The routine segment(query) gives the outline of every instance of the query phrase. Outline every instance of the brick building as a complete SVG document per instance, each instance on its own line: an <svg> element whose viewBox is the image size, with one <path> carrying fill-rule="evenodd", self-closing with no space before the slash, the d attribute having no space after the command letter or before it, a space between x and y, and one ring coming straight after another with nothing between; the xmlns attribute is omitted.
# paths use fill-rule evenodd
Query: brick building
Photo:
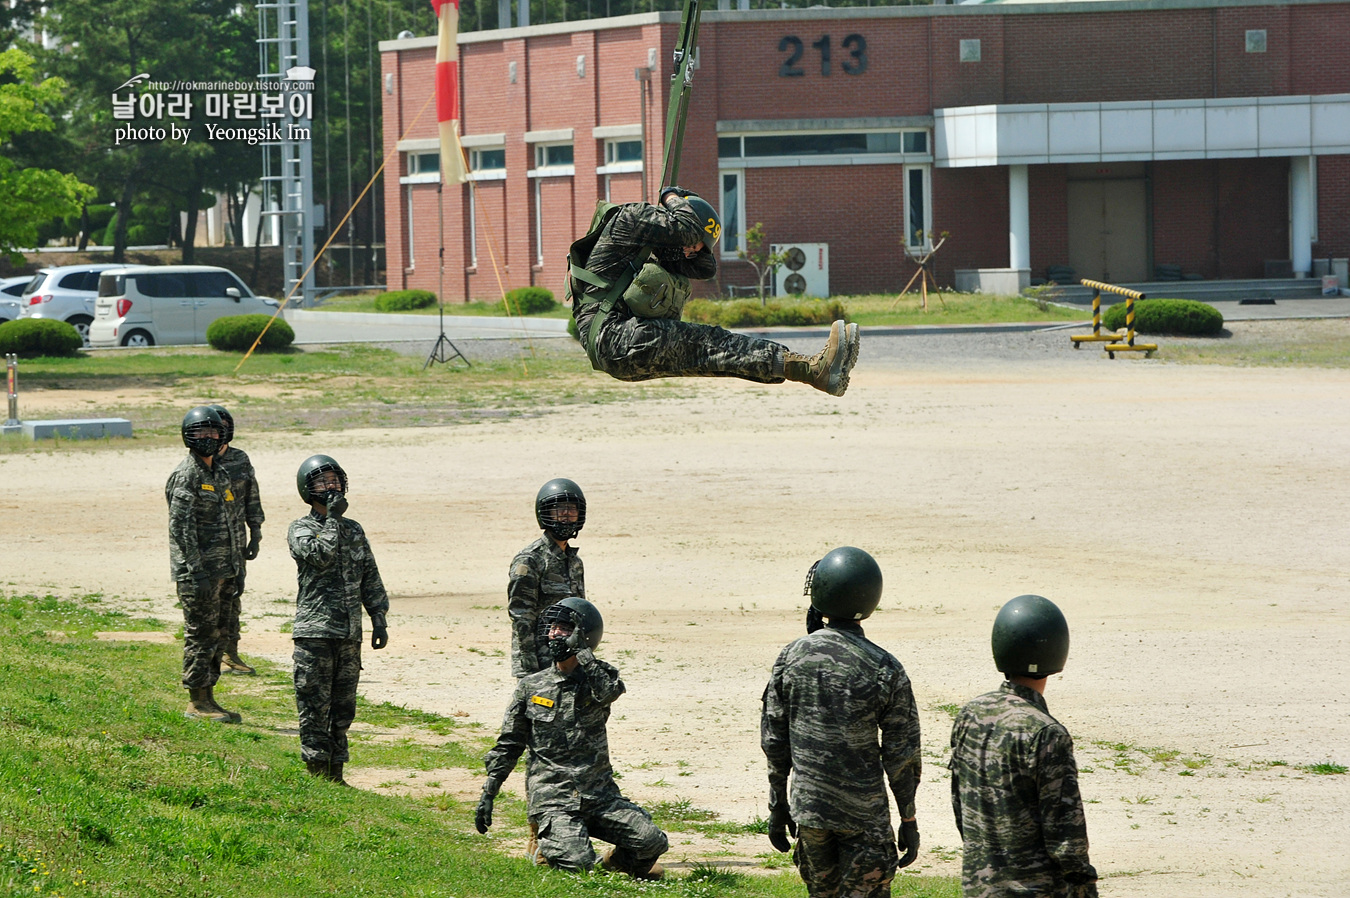
<svg viewBox="0 0 1350 898"><path fill-rule="evenodd" d="M1169 0L1103 0L1095 2L705 12L679 181L714 201L724 216L721 287L752 283L753 273L734 254L748 224L760 222L776 244L827 244L829 291L842 294L896 290L913 270L900 249L921 250L932 231L951 234L935 261L938 281L1004 290L1066 264L1079 275L1125 283L1151 280L1159 266L1208 279L1259 278L1278 271L1311 272L1314 259L1350 256L1350 5L1316 0ZM586 231L596 200L635 201L656 191L678 13L654 14L461 34L461 128L474 183L443 188L446 300L499 296L494 261L506 288L538 283L560 293L568 243ZM385 151L397 150L397 177L386 177L388 285L436 290L440 281L436 121L431 104L434 36L382 42Z"/></svg>

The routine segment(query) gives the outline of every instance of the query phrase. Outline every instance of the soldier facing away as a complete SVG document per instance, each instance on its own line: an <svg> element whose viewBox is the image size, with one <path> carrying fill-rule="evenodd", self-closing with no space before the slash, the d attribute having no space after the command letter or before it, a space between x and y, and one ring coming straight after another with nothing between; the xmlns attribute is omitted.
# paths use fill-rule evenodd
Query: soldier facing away
<svg viewBox="0 0 1350 898"><path fill-rule="evenodd" d="M311 513L289 525L288 544L297 566L298 592L293 630L295 687L302 757L309 773L345 786L342 769L349 758L347 732L354 719L361 664L362 608L370 615L372 628L371 649L380 650L388 644L386 620L389 602L367 538L360 524L346 518L348 478L341 466L330 456L314 455L304 461L297 472L297 487L302 499L310 506Z"/></svg>
<svg viewBox="0 0 1350 898"><path fill-rule="evenodd" d="M617 669L593 655L603 636L603 621L596 607L581 597L569 597L545 610L551 666L520 679L504 718L500 735L485 759L487 777L475 816L475 828L484 834L491 825L495 798L522 754L528 749L526 772L527 814L538 829L535 863L571 871L589 870L597 863L591 836L610 842L615 846L600 859L601 868L643 879L660 879L664 871L656 861L668 849L668 839L642 808L622 796L614 779L608 750L607 727L611 704L626 691Z"/></svg>
<svg viewBox="0 0 1350 898"><path fill-rule="evenodd" d="M261 527L265 517L261 504L256 474L247 453L232 445L235 433L235 424L231 413L222 405L212 405L223 423L222 445L214 462L230 480L234 501L231 505L234 515L238 546L243 547L242 555L236 560L237 576L227 584L229 612L223 646L222 673L254 675L255 669L244 662L237 653L240 634L241 599L246 579L246 562L257 558L261 540Z"/></svg>
<svg viewBox="0 0 1350 898"><path fill-rule="evenodd" d="M584 266L571 265L569 286L578 333L594 368L626 382L676 376L729 376L762 383L802 382L835 396L844 395L859 349L859 326L834 321L825 348L814 356L801 355L780 344L730 332L720 327L680 321L680 312L690 293L689 279L710 279L717 274L717 261L711 250L721 236L721 219L708 201L678 186L662 189L660 205L637 203L623 205L604 226L588 253L582 245L591 235L573 245L573 256L584 255Z"/></svg>
<svg viewBox="0 0 1350 898"><path fill-rule="evenodd" d="M996 617L991 640L995 664L1007 678L999 689L966 703L954 722L951 739L952 804L964 845L962 879L965 898L1003 898L1007 896L1036 895L1045 898L1097 898L1097 873L1088 858L1088 840L1071 739L1064 726L1051 716L1043 696L1047 676L1062 671L1069 651L1069 627L1057 605L1040 596L1022 595L1006 603Z"/></svg>
<svg viewBox="0 0 1350 898"><path fill-rule="evenodd" d="M812 898L887 898L897 869L915 861L920 841L915 812L915 796L921 773L920 723L911 684L899 660L866 638L859 622L869 617L878 605L882 590L882 571L869 553L855 547L841 547L830 552L810 569L805 590L812 600L807 619L808 634L787 645L779 654L763 697L761 741L769 769L769 838L776 850L789 851L788 833L798 837L793 858ZM899 832L892 834L886 782L894 796L901 819Z"/></svg>
<svg viewBox="0 0 1350 898"><path fill-rule="evenodd" d="M520 678L551 666L552 662L547 650L547 634L539 632L540 616L545 609L570 596L585 598L584 569L576 548L569 543L578 535L586 522L586 501L581 489L575 482L565 478L556 478L546 482L537 493L535 504L536 520L544 535L518 553L511 562L508 586L508 612L512 629L511 661L513 676Z"/></svg>
<svg viewBox="0 0 1350 898"><path fill-rule="evenodd" d="M184 616L183 684L190 694L186 717L221 722L239 723L241 717L217 704L213 691L218 680L230 605L226 589L238 572L236 565L241 553L232 508L236 501L228 477L214 462L222 441L223 423L217 413L207 406L190 409L181 422L181 437L189 453L169 477L164 490L169 512L170 567Z"/></svg>

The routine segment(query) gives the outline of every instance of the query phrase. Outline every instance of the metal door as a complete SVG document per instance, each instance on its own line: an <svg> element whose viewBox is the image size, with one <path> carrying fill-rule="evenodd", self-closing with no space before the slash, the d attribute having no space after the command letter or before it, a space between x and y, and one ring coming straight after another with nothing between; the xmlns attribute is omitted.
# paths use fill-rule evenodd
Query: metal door
<svg viewBox="0 0 1350 898"><path fill-rule="evenodd" d="M1115 283L1138 282L1148 280L1147 212L1145 180L1140 179L1115 179L1068 181L1068 208L1069 260L1079 277Z"/></svg>

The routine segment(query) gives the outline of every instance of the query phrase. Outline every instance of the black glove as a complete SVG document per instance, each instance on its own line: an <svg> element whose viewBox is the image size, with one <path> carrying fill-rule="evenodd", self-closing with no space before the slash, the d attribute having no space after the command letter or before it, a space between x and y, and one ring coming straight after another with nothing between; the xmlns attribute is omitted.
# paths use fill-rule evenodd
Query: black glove
<svg viewBox="0 0 1350 898"><path fill-rule="evenodd" d="M666 200L671 194L683 198L696 195L693 191L674 185L662 188L659 195L659 200L662 205L666 205Z"/></svg>
<svg viewBox="0 0 1350 898"><path fill-rule="evenodd" d="M916 820L901 821L897 837L897 845L904 852L899 861L899 867L904 868L913 863L917 858L920 846L920 835Z"/></svg>
<svg viewBox="0 0 1350 898"><path fill-rule="evenodd" d="M387 646L388 642L388 634L385 619L383 615L374 615L372 618L372 632L371 645L373 650L380 650Z"/></svg>
<svg viewBox="0 0 1350 898"><path fill-rule="evenodd" d="M261 538L261 533L260 529L252 529L250 532L250 538L245 553L245 560L255 560L259 553Z"/></svg>
<svg viewBox="0 0 1350 898"><path fill-rule="evenodd" d="M806 616L806 631L809 635L822 628L825 624L823 615L811 604L808 608Z"/></svg>
<svg viewBox="0 0 1350 898"><path fill-rule="evenodd" d="M194 577L194 590L197 601L207 602L211 599L214 588L214 581L205 575Z"/></svg>
<svg viewBox="0 0 1350 898"><path fill-rule="evenodd" d="M797 834L797 826L790 813L786 799L782 799L770 811L768 833L771 844L775 849L781 852L787 852L791 850L791 844L788 839L788 834L795 838Z"/></svg>
<svg viewBox="0 0 1350 898"><path fill-rule="evenodd" d="M573 632L565 639L565 646L574 654L585 648L589 647L587 631L579 626L575 626Z"/></svg>
<svg viewBox="0 0 1350 898"><path fill-rule="evenodd" d="M348 503L343 492L334 490L327 493L325 497L325 506L327 515L331 517L340 517L344 514L348 507Z"/></svg>
<svg viewBox="0 0 1350 898"><path fill-rule="evenodd" d="M486 834L492 823L492 815L496 791L493 780L489 780L485 785L475 813L475 828L481 834Z"/></svg>

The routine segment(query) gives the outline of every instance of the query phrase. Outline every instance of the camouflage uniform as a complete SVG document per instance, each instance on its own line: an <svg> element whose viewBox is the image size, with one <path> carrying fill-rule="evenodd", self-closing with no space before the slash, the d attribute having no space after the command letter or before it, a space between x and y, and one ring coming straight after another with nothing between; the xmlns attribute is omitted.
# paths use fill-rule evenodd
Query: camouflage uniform
<svg viewBox="0 0 1350 898"><path fill-rule="evenodd" d="M296 700L300 726L301 753L304 760L344 763L348 760L347 731L354 719L357 689L361 667L362 605L377 626L382 625L390 604L363 528L356 521L313 513L290 524L287 541L297 565L299 587L293 633Z"/></svg>
<svg viewBox="0 0 1350 898"><path fill-rule="evenodd" d="M175 469L166 482L165 494L169 509L170 567L184 615L183 685L191 690L215 685L218 679L229 607L224 594L225 584L237 575L237 559L242 556L233 522L235 498L226 475L190 453ZM197 581L205 581L204 590L197 590Z"/></svg>
<svg viewBox="0 0 1350 898"><path fill-rule="evenodd" d="M608 750L606 725L612 703L626 690L616 668L596 658L588 648L576 654L580 666L566 675L554 665L521 678L505 715L499 739L485 758L489 790L494 796L525 750L529 749L526 767L527 814L538 827L539 854L554 866L570 870L589 870L597 861L590 839L591 835L615 844L612 867L621 872L643 874L668 848L668 839L643 809L622 796L614 780Z"/></svg>
<svg viewBox="0 0 1350 898"><path fill-rule="evenodd" d="M793 857L811 896L888 896L899 860L883 777L888 781L903 819L915 816L914 799L921 773L919 717L909 680L899 660L867 639L858 623L835 621L789 644L780 653L763 696L761 743L768 760L771 810L788 795L789 772L793 773L789 806L800 833Z"/></svg>
<svg viewBox="0 0 1350 898"><path fill-rule="evenodd" d="M951 739L952 800L957 826L964 840L963 891L966 898L1001 898L1005 896L1034 895L1046 898L1095 898L1097 874L1088 859L1088 840L1071 739L1065 728L1049 714L1044 697L1031 688L1005 681L1000 689L967 702L954 722Z"/></svg>
<svg viewBox="0 0 1350 898"><path fill-rule="evenodd" d="M672 320L634 317L621 298L603 321L594 347L588 349L593 367L621 380L635 381L674 376L730 376L763 383L782 383L785 346L732 333L719 327ZM627 204L610 220L591 253L585 267L608 282L624 273L644 246L653 246L651 258L666 269L697 280L715 277L718 263L688 202L681 199L673 212L665 207L642 203ZM605 289L588 284L584 295L594 299L590 302L574 301L573 314L584 345ZM706 245L693 258L685 259L681 248L702 242Z"/></svg>
<svg viewBox="0 0 1350 898"><path fill-rule="evenodd" d="M575 547L560 548L553 539L545 535L518 553L511 563L508 588L508 613L512 626L512 673L517 679L551 665L544 639L538 631L538 619L545 609L569 596L585 598L583 565Z"/></svg>
<svg viewBox="0 0 1350 898"><path fill-rule="evenodd" d="M224 636L224 654L237 655L240 632L241 599L246 577L246 560L243 550L248 544L250 535L259 534L265 518L261 505L256 475L248 454L232 446L225 454L218 456L214 464L228 476L235 500L232 506L240 554L237 560L237 575L224 588L228 595L229 616Z"/></svg>

